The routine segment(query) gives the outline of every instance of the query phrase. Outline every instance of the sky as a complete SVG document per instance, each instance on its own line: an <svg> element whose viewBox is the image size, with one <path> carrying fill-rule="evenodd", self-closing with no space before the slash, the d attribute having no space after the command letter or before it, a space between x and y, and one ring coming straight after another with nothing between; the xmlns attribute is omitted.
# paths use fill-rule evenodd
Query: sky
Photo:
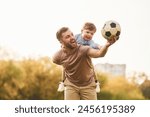
<svg viewBox="0 0 150 117"><path fill-rule="evenodd" d="M105 57L101 58L92 59L94 64L101 63L122 64L126 64L127 68L127 71L141 71L150 74L150 11L150 0L52 0L1 0L0 3L0 47L4 47L8 48L16 53L20 56L27 56L25 57L34 56L47 56L51 57L60 47L60 45L56 38L56 31L63 26L66 26L70 28L74 34L80 33L82 25L86 22L92 22L97 26L97 31L93 38L95 42L101 45L105 44L106 40L102 37L101 33L101 29L106 21L111 20L115 20L120 24L121 28L121 34L119 40L113 45L109 49Z"/></svg>

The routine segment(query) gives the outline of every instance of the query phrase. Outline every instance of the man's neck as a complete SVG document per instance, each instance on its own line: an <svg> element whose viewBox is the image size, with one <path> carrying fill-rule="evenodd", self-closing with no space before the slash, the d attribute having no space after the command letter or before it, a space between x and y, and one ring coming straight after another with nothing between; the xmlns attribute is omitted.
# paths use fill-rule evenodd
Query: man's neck
<svg viewBox="0 0 150 117"><path fill-rule="evenodd" d="M77 47L73 48L62 47L64 48L62 48L63 50L66 54L70 54L74 52L75 51Z"/></svg>

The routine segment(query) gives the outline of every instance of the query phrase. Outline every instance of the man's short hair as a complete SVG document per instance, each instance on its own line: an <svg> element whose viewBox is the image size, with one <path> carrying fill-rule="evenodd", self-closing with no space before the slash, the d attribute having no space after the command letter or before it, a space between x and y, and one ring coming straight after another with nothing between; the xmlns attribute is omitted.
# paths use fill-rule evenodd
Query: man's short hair
<svg viewBox="0 0 150 117"><path fill-rule="evenodd" d="M61 28L57 31L56 36L59 42L60 40L61 42L62 34L62 33L66 32L69 28L67 27L63 27Z"/></svg>

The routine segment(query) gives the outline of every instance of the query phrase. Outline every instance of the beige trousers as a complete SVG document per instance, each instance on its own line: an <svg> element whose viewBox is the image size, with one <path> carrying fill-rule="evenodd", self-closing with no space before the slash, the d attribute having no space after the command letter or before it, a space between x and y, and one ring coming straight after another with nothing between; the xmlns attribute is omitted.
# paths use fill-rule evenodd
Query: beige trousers
<svg viewBox="0 0 150 117"><path fill-rule="evenodd" d="M92 83L86 86L80 87L77 86L72 83L67 79L65 81L64 99L67 100L97 100L96 85L94 81L94 79Z"/></svg>

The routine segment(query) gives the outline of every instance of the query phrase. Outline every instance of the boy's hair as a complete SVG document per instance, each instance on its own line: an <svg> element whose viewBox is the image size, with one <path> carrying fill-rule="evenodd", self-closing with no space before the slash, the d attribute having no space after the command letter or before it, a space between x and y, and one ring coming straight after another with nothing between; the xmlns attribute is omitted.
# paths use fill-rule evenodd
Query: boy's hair
<svg viewBox="0 0 150 117"><path fill-rule="evenodd" d="M57 31L56 36L59 42L60 40L61 42L62 34L63 33L65 32L70 29L67 27L63 27L61 28Z"/></svg>
<svg viewBox="0 0 150 117"><path fill-rule="evenodd" d="M95 30L96 33L96 29L97 30L95 25L93 23L87 22L83 25L82 31L83 29L87 29L91 31Z"/></svg>

